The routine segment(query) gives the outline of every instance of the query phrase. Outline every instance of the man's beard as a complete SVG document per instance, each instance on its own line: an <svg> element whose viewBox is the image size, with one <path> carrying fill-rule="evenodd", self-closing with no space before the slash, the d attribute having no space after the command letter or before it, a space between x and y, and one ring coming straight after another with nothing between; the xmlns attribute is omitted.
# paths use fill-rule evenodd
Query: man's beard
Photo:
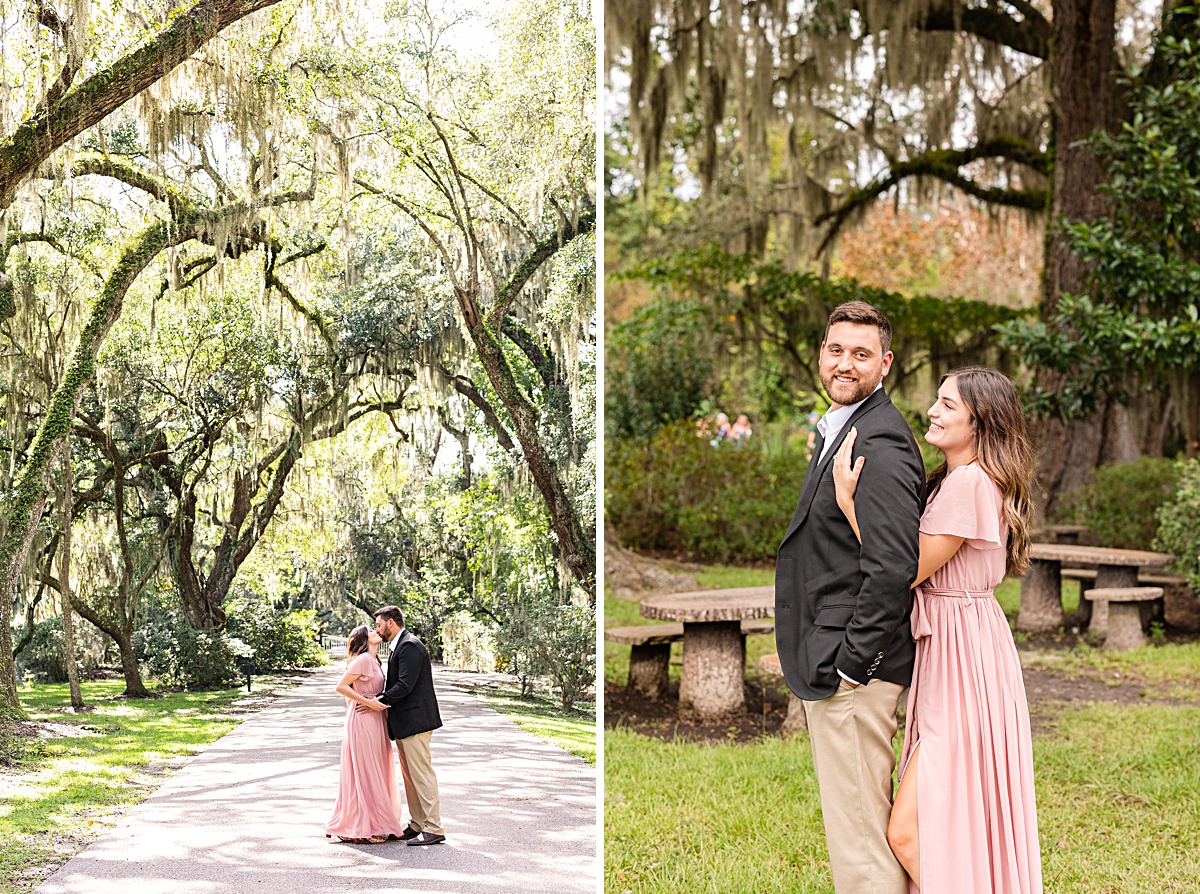
<svg viewBox="0 0 1200 894"><path fill-rule="evenodd" d="M836 403L842 406L848 406L862 401L873 392L881 380L869 381L861 378L853 385L844 385L836 382L836 373L826 375L822 370L821 377L822 383L829 397Z"/></svg>

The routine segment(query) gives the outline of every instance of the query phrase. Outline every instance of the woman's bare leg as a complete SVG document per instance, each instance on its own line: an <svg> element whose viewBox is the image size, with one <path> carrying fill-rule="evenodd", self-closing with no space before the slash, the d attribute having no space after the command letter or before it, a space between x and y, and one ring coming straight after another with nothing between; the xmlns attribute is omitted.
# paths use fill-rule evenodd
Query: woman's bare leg
<svg viewBox="0 0 1200 894"><path fill-rule="evenodd" d="M897 859L909 875L915 885L920 889L920 859L917 791L920 745L918 744L907 764L895 798L887 832L888 842Z"/></svg>

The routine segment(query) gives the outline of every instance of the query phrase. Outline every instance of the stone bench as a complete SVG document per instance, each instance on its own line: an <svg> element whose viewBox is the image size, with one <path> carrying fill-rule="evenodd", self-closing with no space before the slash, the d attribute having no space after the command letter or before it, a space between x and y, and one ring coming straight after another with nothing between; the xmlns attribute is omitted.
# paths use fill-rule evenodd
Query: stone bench
<svg viewBox="0 0 1200 894"><path fill-rule="evenodd" d="M1195 626L1196 601L1183 575L1143 570L1138 575L1137 582L1139 586L1160 587L1164 590L1163 598L1141 604L1139 608L1143 630L1148 630L1151 622L1158 621L1186 629ZM1064 568L1061 572L1062 579L1078 581L1082 586L1094 584L1098 571L1093 568ZM1103 623L1097 625L1097 632L1102 633Z"/></svg>
<svg viewBox="0 0 1200 894"><path fill-rule="evenodd" d="M788 706L786 718L781 726L780 731L785 734L790 734L807 729L807 723L802 701L788 689ZM759 661L759 669L769 674L782 676L781 664L777 652L763 656Z"/></svg>
<svg viewBox="0 0 1200 894"><path fill-rule="evenodd" d="M1107 605L1107 628L1104 641L1104 648L1118 651L1130 649L1142 645L1145 641L1142 629L1142 604L1151 605L1154 601L1163 598L1163 587L1129 587L1125 588L1105 588L1084 590L1082 596L1091 603Z"/></svg>
<svg viewBox="0 0 1200 894"><path fill-rule="evenodd" d="M659 698L667 689L671 643L684 639L683 623L665 623L611 628L605 627L604 640L631 646L628 685L651 700ZM762 635L774 633L774 624L765 620L743 620L741 624L744 656L744 638L748 635Z"/></svg>

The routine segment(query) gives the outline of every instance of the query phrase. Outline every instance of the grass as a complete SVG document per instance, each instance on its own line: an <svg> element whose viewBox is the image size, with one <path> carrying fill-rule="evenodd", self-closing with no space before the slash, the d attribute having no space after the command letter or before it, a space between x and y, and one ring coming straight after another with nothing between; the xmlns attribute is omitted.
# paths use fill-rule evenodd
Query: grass
<svg viewBox="0 0 1200 894"><path fill-rule="evenodd" d="M499 712L508 716L523 730L584 760L592 766L596 765L596 712L594 703L576 705L574 710L565 712L558 705L543 698L522 698L516 690L481 693L490 706Z"/></svg>
<svg viewBox="0 0 1200 894"><path fill-rule="evenodd" d="M241 693L237 687L213 692L173 693L155 699L127 700L118 697L125 685L119 680L83 682L84 701L95 710L86 714L60 713L61 707L70 703L67 684L44 684L21 692L21 701L33 720L75 726L88 735L40 739L17 770L0 773L0 893L31 892L48 872L88 845L93 837L111 825L118 809L140 802L155 789L173 762L198 752L240 722L227 712ZM259 677L255 685L262 688L271 679Z"/></svg>
<svg viewBox="0 0 1200 894"><path fill-rule="evenodd" d="M763 740L751 745L664 743L616 728L605 732L605 890L655 894L678 891L833 894L807 737ZM1056 722L1033 742L1045 890L1057 894L1148 894L1195 891L1200 868L1200 698L1196 688L1200 643L1140 650L1117 657L1116 667L1191 694L1190 704L1093 704L1050 707ZM1108 668L1095 649L1081 648L1070 653L1066 667Z"/></svg>

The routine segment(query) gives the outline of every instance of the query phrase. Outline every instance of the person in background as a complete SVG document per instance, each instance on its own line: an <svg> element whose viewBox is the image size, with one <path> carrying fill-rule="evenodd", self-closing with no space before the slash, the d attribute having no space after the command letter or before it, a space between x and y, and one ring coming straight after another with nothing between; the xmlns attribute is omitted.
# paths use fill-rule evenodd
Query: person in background
<svg viewBox="0 0 1200 894"><path fill-rule="evenodd" d="M753 431L746 414L740 414L734 424L731 428L729 434L730 439L736 443L740 443L752 437Z"/></svg>

